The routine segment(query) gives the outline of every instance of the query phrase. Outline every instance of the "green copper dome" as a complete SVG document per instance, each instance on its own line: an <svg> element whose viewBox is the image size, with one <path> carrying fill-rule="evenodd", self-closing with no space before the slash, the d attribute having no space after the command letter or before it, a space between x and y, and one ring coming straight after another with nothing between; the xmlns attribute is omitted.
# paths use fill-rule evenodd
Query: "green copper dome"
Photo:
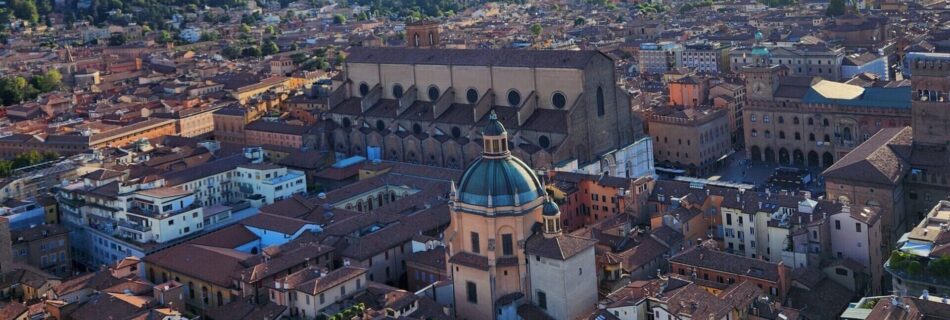
<svg viewBox="0 0 950 320"><path fill-rule="evenodd" d="M536 200L544 195L544 189L535 174L529 166L517 158L512 156L508 150L508 144L505 127L497 120L497 116L493 111L489 117L490 121L483 130L484 149L482 156L471 164L461 178L457 192L458 200L463 203L488 208L518 206Z"/></svg>
<svg viewBox="0 0 950 320"><path fill-rule="evenodd" d="M459 185L458 192L459 201L463 203L485 207L518 206L540 198L543 194L543 189L537 177L525 163L514 157L509 156L501 158L481 158L475 161L465 172Z"/></svg>

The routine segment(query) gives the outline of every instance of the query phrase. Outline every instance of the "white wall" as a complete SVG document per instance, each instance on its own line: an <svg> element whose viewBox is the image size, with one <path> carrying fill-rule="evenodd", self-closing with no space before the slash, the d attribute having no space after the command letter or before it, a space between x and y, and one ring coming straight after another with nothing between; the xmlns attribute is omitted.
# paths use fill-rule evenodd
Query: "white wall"
<svg viewBox="0 0 950 320"><path fill-rule="evenodd" d="M594 248L591 247L565 261L541 257L539 262L536 256L530 255L528 259L531 281L531 300L536 306L538 302L538 290L542 291L546 294L547 306L546 312L551 316L557 319L574 319L587 314L596 307L597 299L597 281Z"/></svg>

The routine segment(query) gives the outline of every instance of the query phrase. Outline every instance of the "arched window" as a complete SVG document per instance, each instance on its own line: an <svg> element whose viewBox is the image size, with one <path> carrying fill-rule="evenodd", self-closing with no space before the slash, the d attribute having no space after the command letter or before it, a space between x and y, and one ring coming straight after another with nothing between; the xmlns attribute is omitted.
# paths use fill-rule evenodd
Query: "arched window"
<svg viewBox="0 0 950 320"><path fill-rule="evenodd" d="M413 129L413 133L418 134L422 133L422 129L420 125L418 124L413 124L412 129Z"/></svg>
<svg viewBox="0 0 950 320"><path fill-rule="evenodd" d="M764 131L765 138L770 138L771 136L771 134L769 130L765 130L765 133Z"/></svg>
<svg viewBox="0 0 950 320"><path fill-rule="evenodd" d="M602 87L598 87L597 90L596 94L597 114L599 116L603 116L605 113L605 100L604 93Z"/></svg>
<svg viewBox="0 0 950 320"><path fill-rule="evenodd" d="M794 136L795 138L795 140L801 140L801 134L799 132L795 132Z"/></svg>
<svg viewBox="0 0 950 320"><path fill-rule="evenodd" d="M826 135L825 133L823 141L826 142L830 143L830 137L827 133Z"/></svg>
<svg viewBox="0 0 950 320"><path fill-rule="evenodd" d="M429 86L428 93L429 100L434 102L439 98L440 94L440 89L436 86Z"/></svg>
<svg viewBox="0 0 950 320"><path fill-rule="evenodd" d="M757 137L757 133L758 134L756 129L752 129L750 133L751 137Z"/></svg>
<svg viewBox="0 0 950 320"><path fill-rule="evenodd" d="M216 294L217 305L220 306L224 305L223 304L223 296L220 290Z"/></svg>
<svg viewBox="0 0 950 320"><path fill-rule="evenodd" d="M418 32L417 34L416 32L413 36L414 45L415 47L419 47L420 45L420 41Z"/></svg>
<svg viewBox="0 0 950 320"><path fill-rule="evenodd" d="M783 116L779 116L778 119L778 123L784 123L784 118Z"/></svg>
<svg viewBox="0 0 950 320"><path fill-rule="evenodd" d="M547 148L550 146L550 139L545 135L543 135L539 137L539 146L546 149Z"/></svg>
<svg viewBox="0 0 950 320"><path fill-rule="evenodd" d="M785 135L784 131L780 131L779 134L779 139L785 139Z"/></svg>
<svg viewBox="0 0 950 320"><path fill-rule="evenodd" d="M188 283L189 297L190 299L194 299L195 297L195 290L194 285L192 281L189 281Z"/></svg>
<svg viewBox="0 0 950 320"><path fill-rule="evenodd" d="M515 107L519 107L521 103L521 98L520 94L517 90L513 89L508 92L507 99L510 106Z"/></svg>
<svg viewBox="0 0 950 320"><path fill-rule="evenodd" d="M467 100L470 104L474 104L478 102L479 94L476 88L469 88L466 93L466 96Z"/></svg>
<svg viewBox="0 0 950 320"><path fill-rule="evenodd" d="M809 141L815 141L815 137L814 133L809 133Z"/></svg>
<svg viewBox="0 0 950 320"><path fill-rule="evenodd" d="M404 93L404 88L399 84L394 84L392 90L392 95L397 99L402 98L402 97Z"/></svg>
<svg viewBox="0 0 950 320"><path fill-rule="evenodd" d="M455 126L454 125L451 129L451 133L454 138L459 138L461 135L461 131L459 127Z"/></svg>
<svg viewBox="0 0 950 320"><path fill-rule="evenodd" d="M429 44L430 46L434 46L435 44L434 36L432 32L429 32L428 35Z"/></svg>
<svg viewBox="0 0 950 320"><path fill-rule="evenodd" d="M798 117L796 115L793 119L793 124L800 124L800 121Z"/></svg>
<svg viewBox="0 0 950 320"><path fill-rule="evenodd" d="M814 125L814 123L813 118L809 117L807 121L807 124L810 125Z"/></svg>
<svg viewBox="0 0 950 320"><path fill-rule="evenodd" d="M830 124L828 119L823 119L823 125L824 127L828 127Z"/></svg>
<svg viewBox="0 0 950 320"><path fill-rule="evenodd" d="M555 92L552 96L552 103L555 107L559 109L563 109L566 105L566 98L563 93L559 92Z"/></svg>
<svg viewBox="0 0 950 320"><path fill-rule="evenodd" d="M348 117L344 117L342 120L342 125L344 128L348 128L352 125L351 121Z"/></svg>
<svg viewBox="0 0 950 320"><path fill-rule="evenodd" d="M209 298L208 289L206 286L202 286L202 300L203 304L208 304L209 302Z"/></svg>
<svg viewBox="0 0 950 320"><path fill-rule="evenodd" d="M383 131L386 127L385 124L385 122L381 120L377 120L376 125L377 130Z"/></svg>

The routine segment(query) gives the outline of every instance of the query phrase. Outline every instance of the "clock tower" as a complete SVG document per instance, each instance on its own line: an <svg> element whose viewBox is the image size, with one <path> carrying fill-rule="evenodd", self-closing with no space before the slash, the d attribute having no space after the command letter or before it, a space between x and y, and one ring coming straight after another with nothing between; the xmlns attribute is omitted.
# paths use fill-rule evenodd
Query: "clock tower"
<svg viewBox="0 0 950 320"><path fill-rule="evenodd" d="M752 49L753 64L742 67L740 72L746 80L747 92L747 97L756 100L771 100L774 92L778 87L779 81L779 77L787 75L787 69L781 65L770 64L770 54L767 48L763 47L756 47Z"/></svg>

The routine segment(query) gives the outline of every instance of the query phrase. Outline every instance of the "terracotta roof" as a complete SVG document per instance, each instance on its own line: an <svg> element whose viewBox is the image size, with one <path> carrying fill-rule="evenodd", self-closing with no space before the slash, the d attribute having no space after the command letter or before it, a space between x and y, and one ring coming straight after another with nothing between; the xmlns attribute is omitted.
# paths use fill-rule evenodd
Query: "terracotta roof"
<svg viewBox="0 0 950 320"><path fill-rule="evenodd" d="M132 304L112 294L100 293L95 295L88 301L73 312L70 317L74 319L91 319L114 320L122 320L134 317L142 313L147 313L146 308Z"/></svg>
<svg viewBox="0 0 950 320"><path fill-rule="evenodd" d="M669 261L690 266L707 269L776 282L779 281L779 268L786 268L781 265L764 261L731 254L721 251L708 249L703 246L694 246L672 257Z"/></svg>
<svg viewBox="0 0 950 320"><path fill-rule="evenodd" d="M445 247L441 246L430 250L413 253L407 257L406 262L411 263L428 266L437 270L446 270Z"/></svg>
<svg viewBox="0 0 950 320"><path fill-rule="evenodd" d="M169 270L210 282L223 287L232 287L232 276L244 269L241 262L252 255L230 249L223 249L187 243L160 251L145 257L144 261L149 264L160 266Z"/></svg>
<svg viewBox="0 0 950 320"><path fill-rule="evenodd" d="M234 224L200 237L189 242L193 244L224 248L229 248L233 249L250 242L259 240L259 237L240 224Z"/></svg>
<svg viewBox="0 0 950 320"><path fill-rule="evenodd" d="M29 311L29 307L26 306L20 303L12 302L0 309L0 319L17 319Z"/></svg>
<svg viewBox="0 0 950 320"><path fill-rule="evenodd" d="M352 266L345 266L328 272L325 276L320 277L320 271L316 268L309 268L298 271L293 274L287 276L288 279L304 277L305 278L295 284L288 284L296 290L304 292L310 295L317 295L340 285L350 280L366 274L367 270L363 268Z"/></svg>
<svg viewBox="0 0 950 320"><path fill-rule="evenodd" d="M911 155L912 131L910 127L884 128L836 162L822 173L825 178L840 179L890 185L895 185L910 168L908 161Z"/></svg>
<svg viewBox="0 0 950 320"><path fill-rule="evenodd" d="M275 320L286 313L287 307L268 301L263 304L250 303L242 298L219 307L210 308L205 314L208 319L213 320Z"/></svg>
<svg viewBox="0 0 950 320"><path fill-rule="evenodd" d="M347 63L409 64L420 65L459 65L476 66L519 67L566 68L576 69L585 67L594 56L602 54L597 51L543 50L477 49L425 49L388 47L374 48L354 47L349 51L346 59Z"/></svg>
<svg viewBox="0 0 950 320"><path fill-rule="evenodd" d="M466 252L459 252L454 255L449 259L449 263L461 265L468 267L486 271L489 270L488 259L487 257L482 256Z"/></svg>
<svg viewBox="0 0 950 320"><path fill-rule="evenodd" d="M907 307L895 307L892 303L891 299L880 299L866 319L893 320L926 319L940 320L950 318L950 304L943 303L911 297L902 297L900 300L901 304Z"/></svg>

